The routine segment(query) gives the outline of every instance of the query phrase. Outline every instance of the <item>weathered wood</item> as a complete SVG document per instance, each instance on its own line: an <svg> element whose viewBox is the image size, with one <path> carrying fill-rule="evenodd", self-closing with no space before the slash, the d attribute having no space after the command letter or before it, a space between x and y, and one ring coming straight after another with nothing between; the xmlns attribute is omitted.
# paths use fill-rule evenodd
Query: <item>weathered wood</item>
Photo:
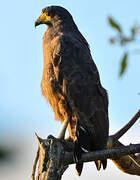
<svg viewBox="0 0 140 180"><path fill-rule="evenodd" d="M133 154L129 155L119 157L121 158L115 159L111 159L118 168L123 172L128 174L140 176L140 153L136 155L131 155ZM125 146L122 143L118 142L117 141L114 145L114 147L120 147ZM133 156L133 158L131 157Z"/></svg>
<svg viewBox="0 0 140 180"><path fill-rule="evenodd" d="M61 180L61 178L63 174L68 167L69 163L70 164L76 163L74 161L73 155L74 143L70 142L67 141L62 138L55 138L51 135L46 139L39 138L36 134L39 144L39 148L33 167L32 173L31 180L35 180L35 173L36 165L39 158L37 177L36 175L36 180ZM124 172L129 174L136 175L140 176L140 144L130 144L129 146L125 146L118 141L116 141L116 134L118 138L119 137L119 133L116 133L113 137L113 135L109 137L108 142L108 149L106 149L99 151L89 152L82 155L81 162L88 162L98 160L108 159L108 158L112 160L119 169ZM139 110L129 123L123 128L119 131L117 132L121 132L120 134L126 132L126 128L128 130L140 116L140 110ZM65 131L66 130L66 126L64 126L63 130ZM135 153L139 153L136 156ZM65 133L61 132L63 136L63 134Z"/></svg>
<svg viewBox="0 0 140 180"><path fill-rule="evenodd" d="M61 161L65 153L64 149L59 139L57 139L52 136L48 136L48 138L41 143L39 147L40 147L39 154L39 163L38 174L37 176L38 180L60 180L63 173L66 169L69 166L66 166L61 163Z"/></svg>
<svg viewBox="0 0 140 180"><path fill-rule="evenodd" d="M60 180L64 172L68 167L69 164L71 164L75 163L73 157L73 152L70 152L66 151L64 147L65 147L67 142L63 142L59 139L52 137L54 136L49 136L49 137L41 142L39 146L39 160L37 180ZM125 155L127 155L140 152L140 144L138 144L132 145L132 144L128 146L122 146L104 150L86 153L82 155L81 161L84 162L88 162L97 160L101 160L105 159L110 158L112 159L114 163L118 165L117 167L127 173L132 174L132 170L134 175L140 175L139 173L140 171L140 167L137 167L137 165L134 165L135 163L132 164L132 160ZM125 163L124 165L124 161L125 159ZM135 172L134 170L135 167Z"/></svg>

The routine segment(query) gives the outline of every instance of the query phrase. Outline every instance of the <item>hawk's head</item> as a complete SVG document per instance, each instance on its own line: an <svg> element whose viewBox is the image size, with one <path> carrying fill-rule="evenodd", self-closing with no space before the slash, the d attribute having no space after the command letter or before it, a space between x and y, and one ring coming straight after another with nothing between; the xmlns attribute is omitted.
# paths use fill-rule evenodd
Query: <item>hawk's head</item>
<svg viewBox="0 0 140 180"><path fill-rule="evenodd" d="M66 23L64 22L68 23L72 21L73 21L72 18L71 14L64 8L59 6L51 6L47 7L43 9L42 8L42 12L38 19L35 22L35 27L41 24L45 24L49 26L54 26L55 24Z"/></svg>

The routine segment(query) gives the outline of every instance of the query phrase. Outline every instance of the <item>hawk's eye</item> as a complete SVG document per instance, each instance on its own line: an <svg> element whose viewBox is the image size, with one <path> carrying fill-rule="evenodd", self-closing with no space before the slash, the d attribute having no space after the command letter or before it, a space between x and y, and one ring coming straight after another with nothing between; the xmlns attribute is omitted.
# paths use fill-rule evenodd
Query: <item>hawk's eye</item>
<svg viewBox="0 0 140 180"><path fill-rule="evenodd" d="M41 10L43 11L42 12L44 13L48 10L45 8Z"/></svg>

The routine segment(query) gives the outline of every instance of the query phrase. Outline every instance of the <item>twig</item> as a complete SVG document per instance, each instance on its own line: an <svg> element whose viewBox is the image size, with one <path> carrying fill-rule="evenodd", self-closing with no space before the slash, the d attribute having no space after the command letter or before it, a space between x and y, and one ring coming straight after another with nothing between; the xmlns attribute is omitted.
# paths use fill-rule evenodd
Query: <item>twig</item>
<svg viewBox="0 0 140 180"><path fill-rule="evenodd" d="M108 149L110 147L113 147L113 145L116 141L117 143L117 140L125 134L134 124L139 118L140 116L140 110L138 110L138 111L134 116L126 125L113 135L109 137L108 143L107 147L108 145Z"/></svg>
<svg viewBox="0 0 140 180"><path fill-rule="evenodd" d="M37 164L39 157L39 146L38 149L36 153L35 159L33 165L31 177L31 180L35 180L35 173Z"/></svg>
<svg viewBox="0 0 140 180"><path fill-rule="evenodd" d="M36 132L35 135L37 139L38 143L38 149L36 153L35 159L33 164L31 176L31 180L35 180L35 174L37 163L39 159L39 155L40 147L41 142L43 142L43 139L38 136Z"/></svg>
<svg viewBox="0 0 140 180"><path fill-rule="evenodd" d="M140 168L140 160L136 157L138 156L133 155L129 155L129 156L136 165Z"/></svg>

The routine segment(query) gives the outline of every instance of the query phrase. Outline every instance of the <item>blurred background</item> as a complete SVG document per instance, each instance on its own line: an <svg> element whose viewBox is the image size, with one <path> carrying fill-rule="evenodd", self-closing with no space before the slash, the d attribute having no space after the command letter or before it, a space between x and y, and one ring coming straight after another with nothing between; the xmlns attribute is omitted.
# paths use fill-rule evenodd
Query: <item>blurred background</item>
<svg viewBox="0 0 140 180"><path fill-rule="evenodd" d="M0 56L0 141L0 179L5 180L24 180L29 179L36 150L37 150L37 142L34 134L36 131L40 137L45 138L50 134L57 136L62 125L58 122L54 121L54 116L48 104L41 94L40 84L42 75L43 62L42 43L42 37L47 27L44 25L34 29L34 22L44 7L51 5L59 5L65 7L72 15L78 27L89 43L92 55L100 73L102 84L107 89L109 97L110 134L114 133L122 127L136 112L140 107L140 56L139 51L140 39L133 43L121 46L121 44L112 42L110 39L118 34L119 30L112 28L108 21L109 16L114 18L122 27L125 34L130 37L130 31L134 24L140 24L139 18L140 14L139 8L140 4L139 0L128 1L124 0L113 1L89 0L85 1L75 0L64 1L66 0L28 1L26 0L22 1L15 0L11 1L5 1L1 2L0 11L1 22L0 35L0 47L1 51ZM108 166L106 171L97 172L94 163L86 163L80 180L89 179L121 179L119 180L129 179L137 180L139 177L128 175L123 173L110 161L108 161ZM140 143L140 122L138 121L121 140L124 144L136 143ZM79 179L75 172L74 166L72 164L63 176L63 179ZM122 76L120 78L120 67L126 67ZM123 58L125 52L129 52L129 57L127 60ZM120 64L124 60L123 65Z"/></svg>

